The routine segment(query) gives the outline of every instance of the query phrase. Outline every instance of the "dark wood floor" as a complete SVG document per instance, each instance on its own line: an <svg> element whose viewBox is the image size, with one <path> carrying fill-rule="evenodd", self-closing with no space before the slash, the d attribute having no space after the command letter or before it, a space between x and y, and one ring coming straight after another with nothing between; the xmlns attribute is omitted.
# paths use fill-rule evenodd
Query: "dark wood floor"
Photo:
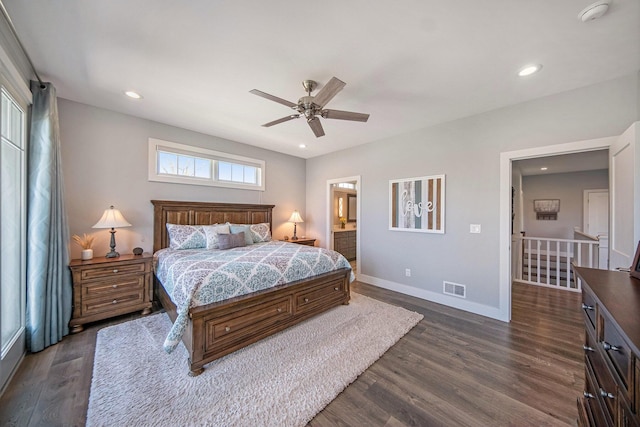
<svg viewBox="0 0 640 427"><path fill-rule="evenodd" d="M576 400L583 387L583 328L578 294L539 287L513 284L512 322L508 324L357 282L353 286L354 291L424 314L424 319L312 420L311 426L558 426L576 425ZM0 426L84 426L90 386L96 335L98 328L133 318L126 317L90 326L83 332L66 338L60 343L42 352L27 356L0 401Z"/></svg>

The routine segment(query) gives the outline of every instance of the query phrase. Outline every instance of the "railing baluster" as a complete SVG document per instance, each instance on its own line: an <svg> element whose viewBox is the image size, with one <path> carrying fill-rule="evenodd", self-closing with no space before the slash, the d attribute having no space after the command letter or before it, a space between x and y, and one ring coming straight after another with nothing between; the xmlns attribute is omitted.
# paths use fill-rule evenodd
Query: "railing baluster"
<svg viewBox="0 0 640 427"><path fill-rule="evenodd" d="M550 246L550 242L548 239L546 242L546 283L551 286L550 267L551 261Z"/></svg>
<svg viewBox="0 0 640 427"><path fill-rule="evenodd" d="M556 266L555 264L556 270L556 287L561 287L560 263L561 259L561 250L560 241L556 241L556 251L557 255L556 260Z"/></svg>
<svg viewBox="0 0 640 427"><path fill-rule="evenodd" d="M537 250L536 259L536 272L537 276L536 278L538 283L540 283L541 276L540 269L540 254L541 250L540 249L541 245L540 240L537 240L537 244L536 246Z"/></svg>

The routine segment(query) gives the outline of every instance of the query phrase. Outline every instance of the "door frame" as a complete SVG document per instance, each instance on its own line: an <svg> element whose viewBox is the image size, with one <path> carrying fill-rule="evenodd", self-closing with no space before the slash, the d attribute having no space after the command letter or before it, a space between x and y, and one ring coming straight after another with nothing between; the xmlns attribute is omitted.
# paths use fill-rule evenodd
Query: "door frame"
<svg viewBox="0 0 640 427"><path fill-rule="evenodd" d="M332 185L343 182L356 182L356 192L357 196L356 203L356 231L356 270L359 274L361 271L360 242L361 238L360 228L361 224L361 198L362 194L361 187L361 176L357 175L340 178L328 179L326 187L326 211L325 215L326 221L325 237L327 244L327 248L333 249L333 243L332 236L333 232L332 215L333 202L332 195Z"/></svg>
<svg viewBox="0 0 640 427"><path fill-rule="evenodd" d="M617 136L608 137L525 149L500 153L500 187L499 210L499 311L501 320L511 321L511 213L512 161L519 160L606 149L615 141Z"/></svg>

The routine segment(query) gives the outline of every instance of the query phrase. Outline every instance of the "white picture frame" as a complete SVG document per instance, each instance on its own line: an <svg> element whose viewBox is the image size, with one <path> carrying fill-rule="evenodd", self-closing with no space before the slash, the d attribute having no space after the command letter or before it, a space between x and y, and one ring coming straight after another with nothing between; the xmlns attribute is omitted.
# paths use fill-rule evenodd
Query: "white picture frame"
<svg viewBox="0 0 640 427"><path fill-rule="evenodd" d="M445 234L445 174L389 180L389 230Z"/></svg>

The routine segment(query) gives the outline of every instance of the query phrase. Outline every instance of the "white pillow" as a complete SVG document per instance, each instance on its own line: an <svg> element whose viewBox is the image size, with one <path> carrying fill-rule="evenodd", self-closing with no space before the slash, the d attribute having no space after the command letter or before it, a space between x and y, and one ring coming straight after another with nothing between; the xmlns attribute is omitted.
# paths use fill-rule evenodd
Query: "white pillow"
<svg viewBox="0 0 640 427"><path fill-rule="evenodd" d="M228 224L221 225L216 224L210 225L202 226L204 230L206 237L206 249L219 249L218 238L218 234L230 234L230 229Z"/></svg>

